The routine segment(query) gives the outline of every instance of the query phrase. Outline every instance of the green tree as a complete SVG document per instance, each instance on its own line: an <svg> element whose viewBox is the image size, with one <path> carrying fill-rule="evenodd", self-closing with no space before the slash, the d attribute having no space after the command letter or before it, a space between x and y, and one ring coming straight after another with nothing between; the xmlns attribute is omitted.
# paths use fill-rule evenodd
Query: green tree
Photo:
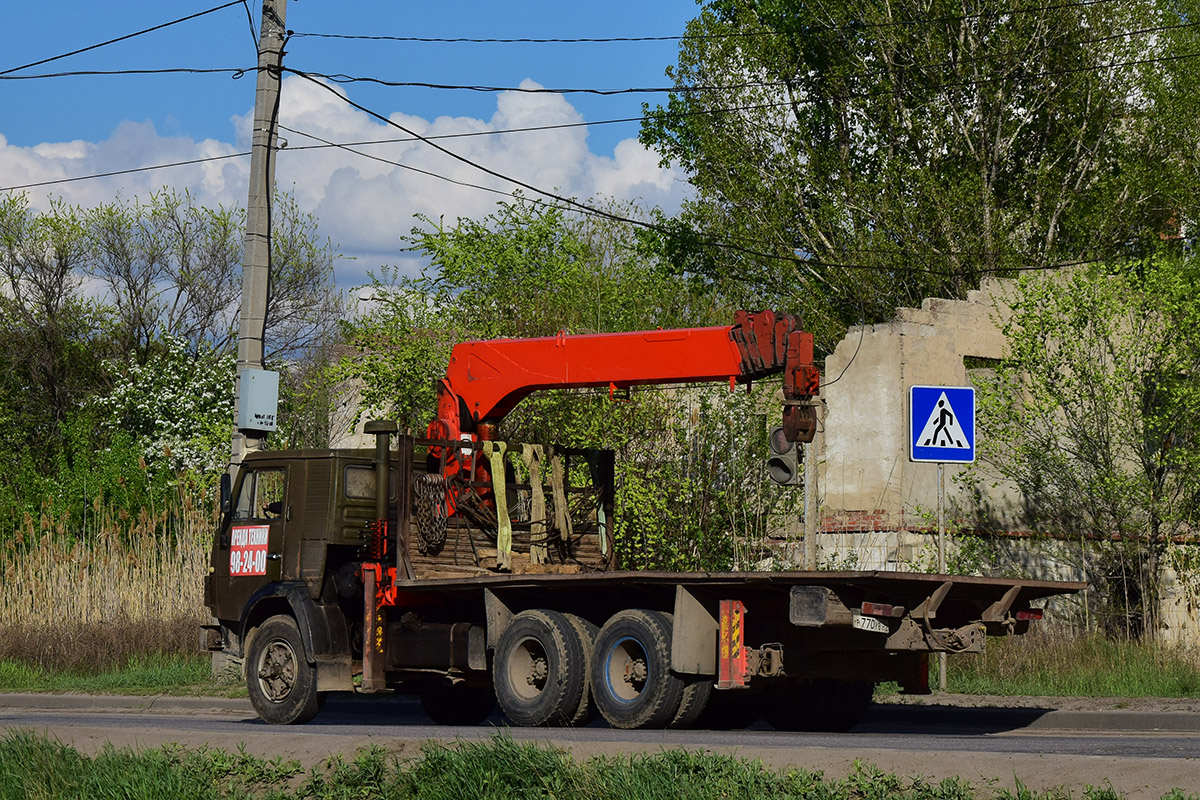
<svg viewBox="0 0 1200 800"><path fill-rule="evenodd" d="M343 360L334 377L360 381L364 406L387 411L415 430L424 430L434 410L434 382L443 375L454 343L473 338L548 336L558 332L587 333L728 323L733 316L705 298L689 293L654 259L646 256L629 230L593 217L569 217L559 210L518 198L482 220L459 219L454 227L424 218L408 239L410 247L428 259L429 265L417 278L405 279L393 271L375 277L370 298L371 312L346 326L346 341L356 354ZM626 206L614 210L637 215L638 209Z"/></svg>
<svg viewBox="0 0 1200 800"><path fill-rule="evenodd" d="M1200 266L1196 259L1163 254L1117 271L1096 266L1055 277L1025 277L1018 283L1004 328L1011 354L979 388L981 454L1022 491L1028 522L1035 530L1093 542L1103 555L1104 576L1125 633L1155 633L1159 573L1166 548L1175 537L1193 532L1200 517L1200 308L1194 297Z"/></svg>
<svg viewBox="0 0 1200 800"><path fill-rule="evenodd" d="M112 388L92 400L99 432L110 435L124 434L141 447L141 459L152 469L172 475L182 472L213 476L223 471L228 464L230 425L233 415L233 385L235 366L233 354L202 345L199 352L193 352L190 343L178 338L164 338L145 364L111 360L104 365L112 380Z"/></svg>
<svg viewBox="0 0 1200 800"><path fill-rule="evenodd" d="M55 202L47 213L39 213L30 208L26 195L10 195L0 200L0 316L0 410L4 424L0 437L10 452L32 447L39 454L54 454L63 440L61 427L93 391L105 384L100 361L113 352L100 306L83 292L81 271L87 252L86 232L76 210Z"/></svg>
<svg viewBox="0 0 1200 800"><path fill-rule="evenodd" d="M660 243L679 269L705 277L724 292L794 305L825 346L834 344L848 322L887 318L897 305L916 305L926 296L960 296L986 273L1112 256L1135 242L1144 247L1169 225L1194 219L1195 202L1161 166L1195 162L1190 140L1196 122L1195 101L1177 91L1195 83L1193 61L1145 58L1145 53L1196 51L1195 10L1176 3L1099 3L1053 4L1014 10L1007 3L929 0L901 6L875 0L831 4L780 0L709 0L688 27L677 65L667 72L678 87L665 106L648 109L641 140L683 168L698 192Z"/></svg>
<svg viewBox="0 0 1200 800"><path fill-rule="evenodd" d="M232 423L232 350L239 303L243 214L240 209L198 207L189 195L162 190L145 201L120 199L86 210L55 201L45 210L34 209L24 194L0 198L0 437L15 466L0 479L0 530L12 530L26 514L36 517L48 509L57 523L79 526L94 501L115 502L128 516L154 504L161 511L169 494L185 483L205 484L224 467ZM308 365L314 353L330 347L343 313L342 296L333 284L333 246L319 235L315 218L300 211L291 197L279 196L274 206L273 267L266 335L267 354L284 373L289 411L305 410L304 422L288 430L289 441L315 444L308 418L323 412L301 392L290 370Z"/></svg>
<svg viewBox="0 0 1200 800"><path fill-rule="evenodd" d="M221 351L233 347L240 306L244 209L208 208L196 205L190 195L163 188L146 201L121 199L76 213L81 220L86 244L80 269L85 269L104 286L113 321L113 332L120 349L145 364L161 336L188 341L194 350L209 346ZM343 297L334 285L332 244L319 235L316 218L300 211L292 196L280 193L273 203L272 267L264 346L269 357L290 358L329 339L344 311Z"/></svg>
<svg viewBox="0 0 1200 800"><path fill-rule="evenodd" d="M710 298L697 295L678 281L652 252L648 252L627 225L600 217L568 215L560 210L518 197L512 202L499 204L497 211L482 220L460 218L453 227L421 217L424 226L414 228L408 244L429 259L429 265L411 287L432 297L437 304L457 307L464 323L479 336L547 336L560 332L583 333L701 325L728 322L732 316ZM611 201L599 205L617 216L646 219L647 212L635 205Z"/></svg>
<svg viewBox="0 0 1200 800"><path fill-rule="evenodd" d="M429 270L414 280L375 283L372 312L349 326L347 341L356 352L342 361L334 376L360 383L364 405L390 411L404 426L422 432L435 410L433 382L444 373L452 345L466 339L602 332L731 323L732 315L670 276L656 259L647 258L628 229L590 218L577 218L518 198L481 221L460 219L454 227L428 221L414 230L411 243L431 261ZM766 484L760 469L765 455L765 422L756 395L731 396L727 386L634 391L628 401L613 403L604 392L576 390L546 392L524 399L503 423L505 439L613 449L617 456L618 511L616 532L622 567L716 570L753 561L766 535L768 515L786 510L795 494Z"/></svg>

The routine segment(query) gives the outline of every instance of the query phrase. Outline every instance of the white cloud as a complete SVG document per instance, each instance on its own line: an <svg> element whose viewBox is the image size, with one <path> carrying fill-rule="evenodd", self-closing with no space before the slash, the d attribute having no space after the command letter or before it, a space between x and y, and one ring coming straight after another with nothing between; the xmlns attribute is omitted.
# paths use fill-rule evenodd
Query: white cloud
<svg viewBox="0 0 1200 800"><path fill-rule="evenodd" d="M418 170L509 194L516 187L418 141L387 141L410 138L406 133L342 102L333 92L298 76L284 80L280 114L281 125L334 142L381 142L353 148L404 166L378 162L337 148L300 149L320 142L285 129L280 135L289 145L278 158L277 185L294 192L302 209L316 214L323 234L356 259L339 265L340 282L353 285L379 264L399 264L411 271L416 263L399 252L400 240L415 225L414 214L437 218L479 217L491 212L503 196L421 174ZM501 174L561 195L586 199L599 195L638 200L675 212L689 189L676 170L659 168L658 158L633 139L620 141L611 155L590 152L585 127L436 140L449 151ZM252 112L232 118L231 142L161 135L152 123L126 121L105 141L48 142L32 147L16 147L0 136L0 188L157 164L233 154L249 149ZM121 197L144 197L164 185L189 189L200 204L245 204L249 159L241 157L176 168L28 189L35 206L44 208L50 195L74 204L91 205ZM580 113L561 95L505 91L497 95L495 112L489 120L442 116L431 121L394 111L391 122L427 137L583 122ZM539 86L526 79L523 89Z"/></svg>

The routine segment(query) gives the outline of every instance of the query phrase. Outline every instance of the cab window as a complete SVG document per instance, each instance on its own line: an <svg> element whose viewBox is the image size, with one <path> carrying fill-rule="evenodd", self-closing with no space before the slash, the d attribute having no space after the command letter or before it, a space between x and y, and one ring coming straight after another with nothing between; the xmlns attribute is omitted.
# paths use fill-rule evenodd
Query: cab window
<svg viewBox="0 0 1200 800"><path fill-rule="evenodd" d="M350 499L374 499L376 495L376 479L374 466L362 465L350 465L345 468L343 485L345 496ZM389 500L394 500L396 496L396 470L389 470Z"/></svg>
<svg viewBox="0 0 1200 800"><path fill-rule="evenodd" d="M240 520L251 519L272 519L282 517L284 513L286 494L286 472L282 469L263 469L248 473L243 481L233 517Z"/></svg>

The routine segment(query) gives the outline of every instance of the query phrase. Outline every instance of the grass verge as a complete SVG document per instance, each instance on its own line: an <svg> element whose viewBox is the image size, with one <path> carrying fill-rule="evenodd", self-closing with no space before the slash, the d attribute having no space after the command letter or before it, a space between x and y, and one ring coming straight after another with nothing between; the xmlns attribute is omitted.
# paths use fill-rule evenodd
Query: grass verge
<svg viewBox="0 0 1200 800"><path fill-rule="evenodd" d="M1023 636L989 640L985 654L952 656L948 659L948 691L969 694L1005 695L1106 697L1200 697L1200 666L1195 653L1145 642L1108 639L1099 634L1069 634L1058 632L1034 632Z"/></svg>
<svg viewBox="0 0 1200 800"><path fill-rule="evenodd" d="M433 800L540 798L604 800L659 800L745 797L808 800L981 800L986 797L1001 800L1119 800L1121 796L1108 785L1042 792L973 786L958 777L935 782L917 778L902 778L857 761L846 778L827 778L820 773L797 769L776 772L755 761L680 749L618 757L594 757L580 763L560 748L517 742L500 734L485 742L426 743L417 759L401 760L376 747L360 750L350 761L337 756L305 773L297 761L270 760L214 749L190 750L173 746L138 753L109 747L93 758L35 733L17 731L0 739L0 799L100 797L142 798L316 800L358 797ZM1175 790L1163 798L1185 800L1197 797Z"/></svg>
<svg viewBox="0 0 1200 800"><path fill-rule="evenodd" d="M151 654L132 657L122 666L90 671L62 671L46 670L22 661L0 659L0 692L53 692L108 693L138 695L160 694L226 696L241 696L245 694L243 686L216 682L211 677L210 659L205 655Z"/></svg>

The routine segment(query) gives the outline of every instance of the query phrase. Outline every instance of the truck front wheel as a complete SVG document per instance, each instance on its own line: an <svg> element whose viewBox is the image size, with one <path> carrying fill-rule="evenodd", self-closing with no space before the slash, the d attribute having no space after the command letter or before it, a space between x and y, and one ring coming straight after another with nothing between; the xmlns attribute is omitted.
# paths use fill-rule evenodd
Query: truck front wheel
<svg viewBox="0 0 1200 800"><path fill-rule="evenodd" d="M496 698L503 712L514 724L522 726L569 725L575 719L586 696L586 666L583 646L576 628L561 613L547 610L529 610L517 614L498 640L493 663L493 680Z"/></svg>
<svg viewBox="0 0 1200 800"><path fill-rule="evenodd" d="M634 609L618 612L606 622L597 637L591 665L591 675L593 699L602 716L614 727L625 729L664 727L674 719L681 706L685 686L684 681L670 671L671 616L662 612Z"/></svg>
<svg viewBox="0 0 1200 800"><path fill-rule="evenodd" d="M260 718L271 724L293 724L307 722L317 715L322 705L323 696L317 693L316 669L306 661L298 626L290 616L278 615L269 618L255 630L250 639L245 662L248 692L251 703Z"/></svg>

